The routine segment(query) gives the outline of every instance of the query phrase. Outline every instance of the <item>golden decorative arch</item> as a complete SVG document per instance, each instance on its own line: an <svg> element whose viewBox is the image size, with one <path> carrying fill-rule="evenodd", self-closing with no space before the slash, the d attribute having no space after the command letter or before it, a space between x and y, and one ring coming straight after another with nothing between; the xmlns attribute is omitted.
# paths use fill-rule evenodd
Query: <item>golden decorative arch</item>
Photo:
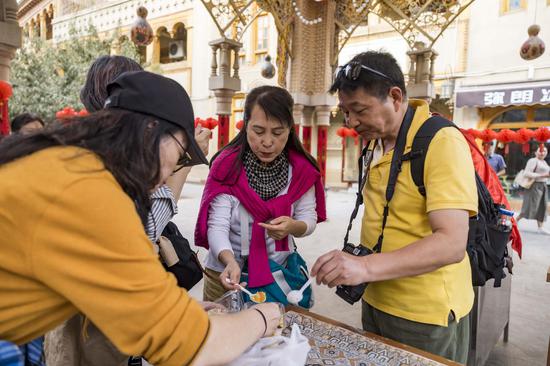
<svg viewBox="0 0 550 366"><path fill-rule="evenodd" d="M332 0L337 2L334 24L336 28L332 64L336 65L339 53L359 25L365 24L369 13L376 14L390 24L405 40L412 50L419 42L423 42L427 48L431 48L445 30L474 0ZM255 2L259 8L272 14L279 34L278 40L277 61L279 80L279 85L284 86L289 57L292 57L290 44L295 18L294 8L291 0L201 0L212 18L222 37L240 39L248 26L258 14L251 5Z"/></svg>

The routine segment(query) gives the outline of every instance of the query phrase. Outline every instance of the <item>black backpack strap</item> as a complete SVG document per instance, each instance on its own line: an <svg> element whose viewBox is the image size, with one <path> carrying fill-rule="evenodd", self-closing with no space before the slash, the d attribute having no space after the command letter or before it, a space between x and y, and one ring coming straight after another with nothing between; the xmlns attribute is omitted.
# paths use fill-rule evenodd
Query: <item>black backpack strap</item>
<svg viewBox="0 0 550 366"><path fill-rule="evenodd" d="M440 129L448 127L453 127L458 128L454 123L440 116L433 116L424 122L416 134L413 140L411 151L403 157L403 160L411 160L411 172L412 178L419 191L422 196L426 196L426 190L424 184L424 171L425 161L430 142Z"/></svg>
<svg viewBox="0 0 550 366"><path fill-rule="evenodd" d="M400 127L394 148L390 169L389 177L385 195L386 201L383 211L382 226L381 231L376 244L373 249L374 252L381 252L387 218L389 214L389 204L394 194L398 176L399 172L400 173L403 160L403 154L406 144L407 135L414 117L415 111L412 107L408 107L407 111Z"/></svg>

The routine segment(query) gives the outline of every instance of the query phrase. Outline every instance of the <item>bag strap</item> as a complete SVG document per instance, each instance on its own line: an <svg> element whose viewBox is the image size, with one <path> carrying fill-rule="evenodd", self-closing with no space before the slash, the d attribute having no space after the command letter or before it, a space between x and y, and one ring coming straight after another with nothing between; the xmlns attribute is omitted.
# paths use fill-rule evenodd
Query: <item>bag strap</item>
<svg viewBox="0 0 550 366"><path fill-rule="evenodd" d="M367 179L369 168L370 170L370 164L372 160L373 152L370 148L371 142L370 140L363 149L361 154L358 160L358 190L356 193L356 198L354 210L352 211L344 240L344 245L348 244L349 234L352 228L353 222L357 215L359 207L363 204L363 200L362 191ZM365 174L363 176L363 169L365 170Z"/></svg>
<svg viewBox="0 0 550 366"><path fill-rule="evenodd" d="M440 129L448 127L453 127L458 128L454 123L440 116L432 116L424 122L416 134L413 140L411 151L403 157L403 160L411 160L411 172L412 178L419 191L422 196L426 196L426 191L424 183L424 171L425 161L430 142Z"/></svg>
<svg viewBox="0 0 550 366"><path fill-rule="evenodd" d="M394 194L398 175L401 170L403 153L405 148L407 135L413 120L415 111L412 107L408 107L400 127L394 148L390 169L390 172L385 196L386 202L383 213L381 232L375 245L372 251L381 252L387 218L389 214L389 204ZM369 142L363 151L359 160L359 181L355 208L353 210L344 240L345 246L348 242L349 235L352 225L352 223L356 216L360 205L363 204L362 192L368 178L368 174L372 160L373 151L369 149L371 142ZM362 170L365 166L365 173L363 177Z"/></svg>

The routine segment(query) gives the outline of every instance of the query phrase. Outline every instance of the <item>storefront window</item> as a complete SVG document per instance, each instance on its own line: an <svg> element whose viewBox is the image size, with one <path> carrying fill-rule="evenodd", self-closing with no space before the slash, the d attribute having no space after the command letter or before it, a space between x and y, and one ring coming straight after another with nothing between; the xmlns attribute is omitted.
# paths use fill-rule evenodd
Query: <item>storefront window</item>
<svg viewBox="0 0 550 366"><path fill-rule="evenodd" d="M534 120L535 122L550 121L550 108L539 108L534 111Z"/></svg>
<svg viewBox="0 0 550 366"><path fill-rule="evenodd" d="M513 109L504 112L496 117L492 120L492 123L497 123L518 122L522 122L527 120L527 110L525 109Z"/></svg>

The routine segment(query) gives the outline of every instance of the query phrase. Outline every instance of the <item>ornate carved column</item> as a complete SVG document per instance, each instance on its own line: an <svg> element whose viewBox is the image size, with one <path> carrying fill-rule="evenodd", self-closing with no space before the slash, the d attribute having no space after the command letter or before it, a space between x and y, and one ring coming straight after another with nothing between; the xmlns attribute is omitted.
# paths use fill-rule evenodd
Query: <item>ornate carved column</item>
<svg viewBox="0 0 550 366"><path fill-rule="evenodd" d="M412 98L425 99L430 99L434 97L433 79L435 59L438 55L436 51L430 48L427 48L423 42L416 42L413 49L406 54L410 57L410 64L407 87L408 96Z"/></svg>
<svg viewBox="0 0 550 366"><path fill-rule="evenodd" d="M230 120L232 99L236 91L240 90L241 84L238 73L239 71L238 54L242 44L234 40L225 38L209 42L213 52L212 56L211 73L209 80L209 89L213 91L216 97L216 112L218 115L218 150L229 142L229 126ZM233 74L230 73L233 69Z"/></svg>
<svg viewBox="0 0 550 366"><path fill-rule="evenodd" d="M300 126L302 123L303 114L304 106L301 104L294 104L293 109L293 115L295 126L295 131L297 136L300 137Z"/></svg>
<svg viewBox="0 0 550 366"><path fill-rule="evenodd" d="M319 165L322 180L325 185L326 175L326 167L327 149L328 133L328 129L330 122L330 112L331 106L325 105L320 106L315 107L317 127L317 161Z"/></svg>
<svg viewBox="0 0 550 366"><path fill-rule="evenodd" d="M21 46L21 29L18 24L16 18L17 8L17 4L16 0L5 0L0 3L0 80L9 80L10 63L14 56L16 49Z"/></svg>
<svg viewBox="0 0 550 366"><path fill-rule="evenodd" d="M305 149L311 154L311 145L312 133L313 117L314 107L305 107L303 111L303 115L302 136L302 141Z"/></svg>
<svg viewBox="0 0 550 366"><path fill-rule="evenodd" d="M46 40L47 32L47 16L46 11L42 11L39 16L40 36L42 39Z"/></svg>

